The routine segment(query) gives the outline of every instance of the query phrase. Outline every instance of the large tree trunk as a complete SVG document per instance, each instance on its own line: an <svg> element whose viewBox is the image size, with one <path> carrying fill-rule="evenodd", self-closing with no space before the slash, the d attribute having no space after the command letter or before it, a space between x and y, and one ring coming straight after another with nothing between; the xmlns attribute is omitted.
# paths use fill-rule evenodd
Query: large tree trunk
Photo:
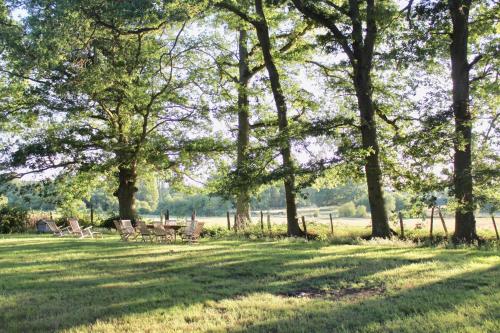
<svg viewBox="0 0 500 333"><path fill-rule="evenodd" d="M119 205L119 214L121 219L135 220L136 216L135 203L135 194L138 190L136 186L137 176L136 167L134 163L130 166L123 166L119 167L118 177L119 181L119 186L117 190L114 194L118 199Z"/></svg>
<svg viewBox="0 0 500 333"><path fill-rule="evenodd" d="M238 127L237 150L237 171L240 178L237 200L236 204L237 228L244 226L250 222L250 195L248 182L249 180L246 171L248 167L248 155L250 128L249 117L249 108L248 87L250 76L250 71L248 61L248 55L247 42L248 38L246 30L241 29L239 33L239 68L238 91Z"/></svg>
<svg viewBox="0 0 500 333"><path fill-rule="evenodd" d="M331 13L337 11L339 7L331 2L331 9L325 9L315 5L313 1L292 0L297 9L309 18L330 30L331 34L349 59L353 72L353 82L356 92L360 115L362 144L363 148L370 151L365 162L365 169L369 200L372 218L372 237L390 237L391 235L383 197L382 174L379 159L379 150L375 117L375 107L372 99L371 72L374 49L377 35L377 26L375 4L374 0L359 1L355 0L349 0L349 10L338 12L339 16ZM342 22L338 17L345 15L351 20L351 28L350 35L344 34L338 25ZM366 4L366 15L362 14L360 10L361 4Z"/></svg>
<svg viewBox="0 0 500 333"><path fill-rule="evenodd" d="M354 81L360 114L362 143L363 148L371 152L366 158L364 167L365 169L372 223L372 237L390 237L391 234L383 196L382 183L382 174L379 162L379 150L375 118L374 107L371 95L370 79L368 69L354 69Z"/></svg>
<svg viewBox="0 0 500 333"><path fill-rule="evenodd" d="M255 26L259 42L262 50L264 61L269 77L278 115L279 132L281 137L280 144L280 152L282 156L283 167L285 172L284 183L286 200L287 222L287 232L289 236L303 236L304 234L299 226L297 214L294 163L291 152L291 144L288 135L288 129L287 108L285 99L281 85L278 71L271 53L271 45L269 35L269 31L262 4L262 0L255 0L256 13L259 19Z"/></svg>
<svg viewBox="0 0 500 333"><path fill-rule="evenodd" d="M458 205L455 212L455 232L453 237L456 242L470 242L477 238L474 214L472 167L471 143L472 139L472 119L469 107L469 64L467 59L468 31L468 21L470 0L449 0L449 8L452 20L452 29L450 51L452 69L451 70L453 85L453 109L455 120L454 166L454 192Z"/></svg>

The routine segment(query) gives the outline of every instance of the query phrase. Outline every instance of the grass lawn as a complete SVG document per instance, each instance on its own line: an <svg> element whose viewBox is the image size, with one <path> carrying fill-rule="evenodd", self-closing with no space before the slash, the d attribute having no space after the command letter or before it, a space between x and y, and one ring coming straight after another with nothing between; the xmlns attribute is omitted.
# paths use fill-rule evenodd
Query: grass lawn
<svg viewBox="0 0 500 333"><path fill-rule="evenodd" d="M97 240L58 239L45 236L26 236L0 236L0 332L276 332L500 332L500 256L497 250L422 248L371 244L361 245L331 245L319 242L281 241L204 240L199 246L122 243L115 236Z"/></svg>

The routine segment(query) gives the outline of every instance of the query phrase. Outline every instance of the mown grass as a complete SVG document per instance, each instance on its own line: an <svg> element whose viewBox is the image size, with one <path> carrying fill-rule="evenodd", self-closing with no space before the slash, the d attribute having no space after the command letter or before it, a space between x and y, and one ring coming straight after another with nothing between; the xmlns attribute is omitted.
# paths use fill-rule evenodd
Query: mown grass
<svg viewBox="0 0 500 333"><path fill-rule="evenodd" d="M120 242L115 236L97 240L55 239L45 236L0 236L0 332L304 332L500 332L500 257L497 250L426 248L422 247L381 245L368 242L363 245L331 245L320 242L289 241L205 240L199 245L164 245Z"/></svg>

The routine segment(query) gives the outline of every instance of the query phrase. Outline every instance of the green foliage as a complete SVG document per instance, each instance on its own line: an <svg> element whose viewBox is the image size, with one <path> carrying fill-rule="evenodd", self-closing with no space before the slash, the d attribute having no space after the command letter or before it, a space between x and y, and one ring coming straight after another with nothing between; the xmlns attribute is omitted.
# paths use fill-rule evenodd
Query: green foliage
<svg viewBox="0 0 500 333"><path fill-rule="evenodd" d="M203 231L201 235L202 237L207 238L212 238L214 239L223 238L231 235L235 233L231 231L224 227L216 226L218 227L204 227Z"/></svg>
<svg viewBox="0 0 500 333"><path fill-rule="evenodd" d="M351 201L339 206L338 211L338 215L341 217L354 217L356 214L356 206L355 206L354 202Z"/></svg>
<svg viewBox="0 0 500 333"><path fill-rule="evenodd" d="M115 229L116 227L114 223L114 221L116 221L120 219L120 216L116 215L112 215L104 219L99 225L100 227L110 229Z"/></svg>
<svg viewBox="0 0 500 333"><path fill-rule="evenodd" d="M28 1L7 1L13 9L22 8L27 17L16 23L21 32L14 45L8 44L7 50L2 56L11 77L27 82L18 92L0 100L0 110L12 109L11 104L16 103L16 112L8 112L9 121L22 124L24 128L18 135L16 144L5 145L5 157L0 164L0 175L7 179L27 173L56 169L73 174L86 173L116 175L117 167L139 169L139 174L153 166L159 169L172 168L174 158L177 167L196 162L195 154L200 150L213 149L217 142L216 136L190 138L188 134L194 127L197 134L207 133L211 130L197 122L207 117L206 102L197 94L191 94L196 91L198 66L192 65L200 59L195 51L199 40L183 32L191 16L198 14L202 4L173 1L163 2L137 1L129 2L96 0L56 2ZM156 209L155 196L139 199L149 203L147 210ZM37 115L37 125L33 126L23 119L23 115ZM73 213L79 204L65 202L64 210ZM11 40L5 31L0 29L0 41ZM89 196L82 196L79 200L88 200ZM167 150L176 154L166 154Z"/></svg>
<svg viewBox="0 0 500 333"><path fill-rule="evenodd" d="M82 214L77 214L79 215L61 215L55 219L56 224L58 225L69 226L68 219L75 218L77 219L80 226L82 228L88 227L92 225L90 222L90 217Z"/></svg>
<svg viewBox="0 0 500 333"><path fill-rule="evenodd" d="M357 202L361 198L366 195L366 185L352 182L347 182L346 184L340 185L333 187L328 187L326 186L315 190L311 188L306 189L303 191L308 201L312 204L319 206L329 206L340 205L350 201Z"/></svg>
<svg viewBox="0 0 500 333"><path fill-rule="evenodd" d="M153 177L142 177L140 181L139 180L138 191L136 197L137 202L137 206L139 213L148 213L156 211L158 206L159 200L159 196L157 180Z"/></svg>
<svg viewBox="0 0 500 333"><path fill-rule="evenodd" d="M386 193L385 198L385 208L388 213L391 213L395 211L396 209L396 198L392 195L387 195Z"/></svg>
<svg viewBox="0 0 500 333"><path fill-rule="evenodd" d="M362 205L356 207L355 217L362 218L366 217L367 215L367 210L366 206Z"/></svg>
<svg viewBox="0 0 500 333"><path fill-rule="evenodd" d="M14 206L4 205L0 207L0 233L18 233L26 231L26 224L28 220L28 212L25 208Z"/></svg>
<svg viewBox="0 0 500 333"><path fill-rule="evenodd" d="M194 209L199 216L224 216L228 210L232 210L232 204L228 201L220 197L210 196L201 194L193 195L186 195L178 194L170 198L165 199L159 206L158 210L164 213L169 209L170 216L185 217L191 216Z"/></svg>
<svg viewBox="0 0 500 333"><path fill-rule="evenodd" d="M235 15L212 6L224 2L254 17L254 1L115 1L95 0L55 1L9 0L0 2L0 130L0 174L9 179L16 173L49 170L64 170L51 181L14 181L0 186L2 202L28 209L57 210L62 216L88 219L90 206L99 212L117 212L116 173L119 166L137 165L137 209L144 215L169 210L173 216L189 216L193 210L204 216L222 215L233 207L235 193L244 186L252 193L251 208L258 211L285 207L284 189L276 183L292 172L298 183L298 207L342 206L348 216L364 216L370 208L365 185L358 184L365 170L360 167L369 149L362 149L351 64L340 56L342 39L302 18L297 8L283 1L264 1L273 52L289 109L289 130L279 135L268 79L263 70L262 52L252 25ZM407 216L423 215L430 196L436 196L436 204L458 207L458 202L447 199L452 181L452 149L465 146L462 139L453 135L454 129L448 68L450 20L446 1L418 0L401 12L394 1L375 2L375 19L378 29L370 86L375 104L382 170L386 188L385 209L390 212L404 211ZM473 148L474 201L486 212L493 213L500 208L499 186L498 77L498 1L471 1L469 43L471 67L471 101ZM234 168L234 130L239 88L235 30L244 28L248 31L249 67L255 71L246 90L250 101L251 137L245 166ZM354 44L350 5L360 9L364 37L371 29L367 29L368 2L295 1L327 15L330 23L339 25L349 48ZM284 140L289 138L300 157L292 171L281 167L277 157ZM209 183L204 189L186 185L183 181L198 171ZM169 186L192 194L162 193L156 177L169 182ZM20 9L24 19L13 18ZM226 195L209 197L208 192Z"/></svg>

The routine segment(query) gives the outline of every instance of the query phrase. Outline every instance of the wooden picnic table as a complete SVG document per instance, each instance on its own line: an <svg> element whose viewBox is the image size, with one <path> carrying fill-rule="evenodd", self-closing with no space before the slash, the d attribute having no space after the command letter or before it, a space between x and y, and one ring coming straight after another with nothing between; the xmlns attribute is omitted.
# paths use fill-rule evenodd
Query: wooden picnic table
<svg viewBox="0 0 500 333"><path fill-rule="evenodd" d="M151 224L147 224L147 227L151 229L155 228L154 227L154 224L159 224L164 228L173 230L174 234L174 243L176 240L176 238L178 230L184 227L186 227L186 224L175 224L171 223L163 224L159 221L158 222L154 222Z"/></svg>

